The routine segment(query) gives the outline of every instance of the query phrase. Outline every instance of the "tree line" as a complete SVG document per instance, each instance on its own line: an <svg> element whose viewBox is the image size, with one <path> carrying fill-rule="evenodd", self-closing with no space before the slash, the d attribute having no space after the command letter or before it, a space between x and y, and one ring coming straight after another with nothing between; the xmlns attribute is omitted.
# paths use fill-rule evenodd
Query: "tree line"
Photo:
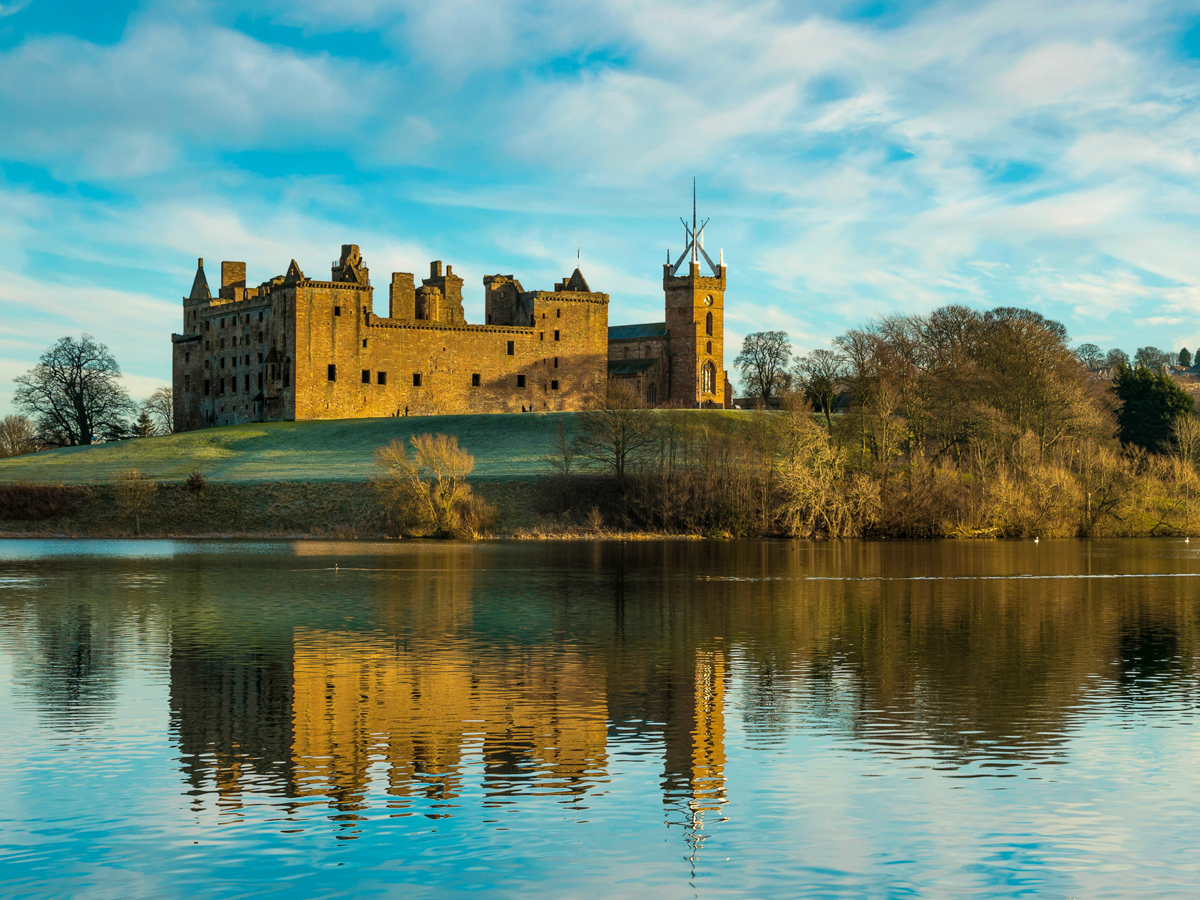
<svg viewBox="0 0 1200 900"><path fill-rule="evenodd" d="M1113 378L1100 377L1071 346L1064 326L1029 310L1005 307L983 312L950 305L925 315L889 316L838 336L832 348L794 357L784 332L749 335L736 362L746 385L773 404L750 414L648 410L633 390L614 381L560 438L551 462L564 484L553 492L569 501L577 518L593 504L624 526L672 532L812 536L983 536L1184 534L1200 528L1200 427L1191 397L1149 360L1118 360Z"/></svg>
<svg viewBox="0 0 1200 900"><path fill-rule="evenodd" d="M84 334L78 339L71 336L63 337L43 353L35 366L15 380L17 387L12 401L20 413L0 419L0 457L14 456L54 447L88 445L99 442L168 434L173 431L173 400L171 387L160 387L140 403L134 401L122 384L120 365L105 345Z"/></svg>

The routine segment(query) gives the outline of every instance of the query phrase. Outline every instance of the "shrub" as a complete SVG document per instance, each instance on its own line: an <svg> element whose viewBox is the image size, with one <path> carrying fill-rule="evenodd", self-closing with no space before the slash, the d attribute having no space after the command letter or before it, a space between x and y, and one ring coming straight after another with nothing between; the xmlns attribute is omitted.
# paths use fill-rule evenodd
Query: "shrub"
<svg viewBox="0 0 1200 900"><path fill-rule="evenodd" d="M116 496L118 508L125 516L134 518L135 534L140 535L140 516L149 510L158 487L157 482L147 479L138 469L132 469L119 474L116 488Z"/></svg>
<svg viewBox="0 0 1200 900"><path fill-rule="evenodd" d="M201 472L195 471L188 475L185 485L188 490L194 493L201 493L206 487L206 480Z"/></svg>
<svg viewBox="0 0 1200 900"><path fill-rule="evenodd" d="M25 521L39 521L51 518L68 510L72 498L69 490L60 485L25 484L0 485L0 520Z"/></svg>
<svg viewBox="0 0 1200 900"><path fill-rule="evenodd" d="M496 512L491 506L473 494L466 478L474 468L474 456L458 445L457 438L440 434L421 434L410 437L411 456L402 441L394 440L387 446L376 451L376 462L383 471L375 478L375 485L384 501L389 516L403 533L414 536L451 536L459 538L475 538L492 526Z"/></svg>

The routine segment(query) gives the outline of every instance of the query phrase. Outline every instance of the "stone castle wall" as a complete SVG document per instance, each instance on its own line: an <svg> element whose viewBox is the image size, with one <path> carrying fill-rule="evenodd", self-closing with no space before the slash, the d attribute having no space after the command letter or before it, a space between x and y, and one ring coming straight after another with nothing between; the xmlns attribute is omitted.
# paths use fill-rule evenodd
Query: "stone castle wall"
<svg viewBox="0 0 1200 900"><path fill-rule="evenodd" d="M487 324L468 325L463 312L462 279L436 260L419 286L411 273L393 273L387 285L386 315L377 314L368 271L356 245L344 245L327 282L306 278L294 260L285 275L248 289L244 262L222 262L219 294L212 297L200 259L191 293L183 302L183 332L172 336L176 430L251 422L460 413L580 410L610 374L634 381L650 403L721 405L725 391L722 366L724 266L719 278L664 278L668 325L634 326L644 337L610 343L607 294L591 291L578 269L549 291L525 291L511 275L484 278ZM715 359L718 383L702 399L696 392L699 366ZM714 334L705 334L704 316L714 314ZM637 358L653 357L653 362L628 363L630 349ZM706 308L702 299L712 293L716 303Z"/></svg>

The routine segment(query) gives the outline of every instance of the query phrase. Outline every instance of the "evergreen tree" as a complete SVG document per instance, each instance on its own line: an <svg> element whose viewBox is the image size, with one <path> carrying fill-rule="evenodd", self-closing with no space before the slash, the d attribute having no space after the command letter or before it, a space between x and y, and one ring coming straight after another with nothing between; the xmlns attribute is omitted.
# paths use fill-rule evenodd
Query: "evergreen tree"
<svg viewBox="0 0 1200 900"><path fill-rule="evenodd" d="M148 411L143 409L140 413L133 427L131 436L135 438L142 438L154 436L157 430L155 424Z"/></svg>
<svg viewBox="0 0 1200 900"><path fill-rule="evenodd" d="M1185 346L1178 354L1177 364L1184 367L1191 367L1192 363L1192 355Z"/></svg>
<svg viewBox="0 0 1200 900"><path fill-rule="evenodd" d="M1136 367L1120 366L1111 388L1121 403L1118 413L1118 436L1123 443L1136 445L1156 453L1169 451L1175 424L1179 417L1193 413L1193 399L1167 376L1140 365Z"/></svg>

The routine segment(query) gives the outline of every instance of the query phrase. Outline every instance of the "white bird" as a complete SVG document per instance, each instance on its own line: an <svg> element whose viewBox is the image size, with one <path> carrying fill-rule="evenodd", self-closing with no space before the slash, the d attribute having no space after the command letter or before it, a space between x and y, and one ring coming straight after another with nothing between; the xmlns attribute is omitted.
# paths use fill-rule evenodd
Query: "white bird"
<svg viewBox="0 0 1200 900"><path fill-rule="evenodd" d="M1040 539L1038 536L1035 536L1034 541L1034 543L1039 543Z"/></svg>

